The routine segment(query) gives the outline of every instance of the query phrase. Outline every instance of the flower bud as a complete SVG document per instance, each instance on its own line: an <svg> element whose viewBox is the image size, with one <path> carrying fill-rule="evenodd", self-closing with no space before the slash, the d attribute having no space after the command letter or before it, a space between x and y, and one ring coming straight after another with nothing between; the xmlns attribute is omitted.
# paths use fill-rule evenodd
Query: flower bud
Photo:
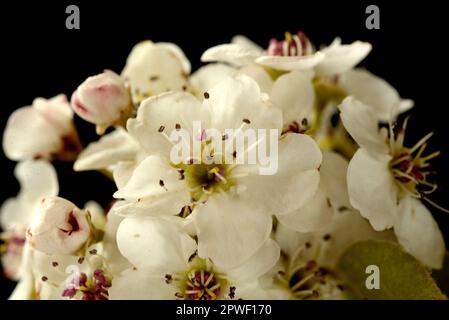
<svg viewBox="0 0 449 320"><path fill-rule="evenodd" d="M71 102L73 109L80 117L89 122L96 124L98 133L102 134L106 128L112 125L119 125L125 123L127 119L133 113L133 107L129 93L122 78L111 70L106 70L101 74L90 77L83 82L72 95Z"/></svg>
<svg viewBox="0 0 449 320"><path fill-rule="evenodd" d="M39 210L34 220L27 231L27 239L32 247L43 252L51 254L74 254L90 239L93 233L90 221L90 216L87 210L82 210L77 207L71 202L59 197L49 197L43 199Z"/></svg>
<svg viewBox="0 0 449 320"><path fill-rule="evenodd" d="M65 95L62 94L47 100L43 98L36 98L31 106L22 107L13 112L8 120L3 137L3 147L5 154L9 159L18 161L33 158L57 159L70 161L74 159L81 148L78 136L73 121L73 113Z"/></svg>

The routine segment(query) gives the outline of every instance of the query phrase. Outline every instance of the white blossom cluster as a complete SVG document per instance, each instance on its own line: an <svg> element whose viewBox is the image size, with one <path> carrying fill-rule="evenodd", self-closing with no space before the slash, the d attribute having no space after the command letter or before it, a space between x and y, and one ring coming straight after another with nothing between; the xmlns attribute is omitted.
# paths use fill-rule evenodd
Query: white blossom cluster
<svg viewBox="0 0 449 320"><path fill-rule="evenodd" d="M340 255L351 245L362 240L377 239L395 242L430 269L442 268L445 246L441 231L424 203L439 207L427 197L437 187L432 181L429 161L439 153L425 150L429 134L415 144L404 144L406 123L397 123L397 116L413 107L413 101L401 98L396 90L384 80L357 66L371 52L371 44L359 41L343 45L339 38L318 50L302 31L296 34L285 33L285 40L272 39L265 50L243 36L235 36L230 43L212 47L202 54L201 60L207 63L192 74L190 63L177 45L147 41L137 44L132 50L120 75L110 70L86 79L72 94L70 101L62 94L50 99L36 98L30 106L19 108L11 114L3 135L3 149L8 158L18 162L14 173L22 186L18 195L5 201L1 208L2 261L5 275L19 282L11 299L188 299L344 299L347 286L334 269ZM201 132L195 132L191 124L198 120L204 128L222 130L231 129L241 132L275 129L277 172L271 175L260 175L258 163L210 164L194 158L175 164L171 156L173 145L168 133L182 128L199 139L201 148L207 149L209 157L217 157ZM72 161L75 171L97 170L113 180L117 187L107 210L91 200L82 208L58 196L58 181L52 160ZM100 138L83 148L73 121L74 114L95 125Z"/></svg>

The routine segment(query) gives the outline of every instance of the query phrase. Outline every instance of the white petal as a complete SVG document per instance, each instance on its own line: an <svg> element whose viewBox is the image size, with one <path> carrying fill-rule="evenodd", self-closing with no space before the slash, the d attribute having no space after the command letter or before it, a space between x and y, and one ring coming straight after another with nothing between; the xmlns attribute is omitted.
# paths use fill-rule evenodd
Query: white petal
<svg viewBox="0 0 449 320"><path fill-rule="evenodd" d="M397 91L391 85L381 78L363 69L354 69L341 75L339 82L342 88L348 92L348 94L373 108L376 115L380 121L389 122L391 117L396 118L397 115L406 111L413 107L413 100L402 100Z"/></svg>
<svg viewBox="0 0 449 320"><path fill-rule="evenodd" d="M21 194L30 202L40 201L44 197L52 196L57 194L59 189L56 172L53 166L48 162L44 160L27 160L29 161L20 162L15 169L15 174L21 185Z"/></svg>
<svg viewBox="0 0 449 320"><path fill-rule="evenodd" d="M274 233L273 231L273 237L280 247L283 253L288 257L292 257L297 251L305 248L305 243L312 243L314 240L315 233L311 232L307 233L299 232L293 230L287 227L283 224L278 224Z"/></svg>
<svg viewBox="0 0 449 320"><path fill-rule="evenodd" d="M237 69L227 65L219 63L211 63L203 66L193 73L190 78L190 82L193 86L195 90L197 96L201 99L203 98L203 94L215 85L220 81L226 77L234 75L237 71Z"/></svg>
<svg viewBox="0 0 449 320"><path fill-rule="evenodd" d="M115 198L121 198L133 200L137 200L144 197L148 197L165 196L172 192L176 192L187 188L185 182L179 178L179 174L165 159L158 156L149 156L138 165L134 171L133 174L125 186L117 191L114 195Z"/></svg>
<svg viewBox="0 0 449 320"><path fill-rule="evenodd" d="M231 39L231 43L236 44L241 46L252 50L258 52L262 53L263 49L258 45L248 38L242 35L236 35Z"/></svg>
<svg viewBox="0 0 449 320"><path fill-rule="evenodd" d="M225 196L216 196L209 199L206 203L195 208L196 214L195 220L198 237L198 255L204 258L210 258L217 265L226 270L230 268L239 266L255 253L264 243L269 236L271 230L272 222L271 217L254 211L247 207L244 202Z"/></svg>
<svg viewBox="0 0 449 320"><path fill-rule="evenodd" d="M108 291L110 300L162 300L175 299L175 293L178 291L174 285L165 283L164 274L156 271L150 268L140 268L136 270L129 269L122 274L113 278L111 287Z"/></svg>
<svg viewBox="0 0 449 320"><path fill-rule="evenodd" d="M354 67L368 55L372 48L371 44L366 42L356 41L352 43L345 45L332 45L320 51L325 54L325 58L316 66L315 71L320 75L331 75L340 74L349 70Z"/></svg>
<svg viewBox="0 0 449 320"><path fill-rule="evenodd" d="M394 231L400 244L410 253L422 262L431 268L438 269L442 268L445 251L445 246L443 237L439 228L430 211L418 200L410 197L406 197L400 201L399 205L397 218L394 225Z"/></svg>
<svg viewBox="0 0 449 320"><path fill-rule="evenodd" d="M70 134L71 125L73 118L73 112L68 101L66 96L64 94L60 94L50 99L38 98L34 99L33 103L33 107L41 112L51 124L58 128L61 134Z"/></svg>
<svg viewBox="0 0 449 320"><path fill-rule="evenodd" d="M240 66L249 64L253 62L255 58L259 56L260 52L258 51L239 44L221 44L208 49L202 54L201 59L202 62L225 62L233 65Z"/></svg>
<svg viewBox="0 0 449 320"><path fill-rule="evenodd" d="M118 215L123 216L141 215L146 216L163 216L165 217L179 214L182 208L191 202L190 194L184 190L180 190L153 197L144 198L136 201L119 201L115 207L114 205L114 210Z"/></svg>
<svg viewBox="0 0 449 320"><path fill-rule="evenodd" d="M111 167L113 175L114 182L115 182L118 189L123 189L131 177L135 169L138 164L136 162L132 161L121 161L115 165Z"/></svg>
<svg viewBox="0 0 449 320"><path fill-rule="evenodd" d="M268 239L259 250L258 250L242 265L236 268L227 271L227 274L233 283L233 284L246 283L257 279L264 274L269 270L276 264L279 259L280 255L280 249L278 245L274 240Z"/></svg>
<svg viewBox="0 0 449 320"><path fill-rule="evenodd" d="M134 159L138 149L138 145L126 131L118 127L115 131L101 137L98 141L90 143L79 155L74 165L74 171L99 170L107 168L112 165L116 164L120 161L129 161Z"/></svg>
<svg viewBox="0 0 449 320"><path fill-rule="evenodd" d="M202 128L207 128L209 123L209 113L200 102L197 98L187 93L181 92L172 92L153 97L143 101L138 110L137 118L128 120L127 127L128 131L139 143L147 153L151 154L158 153L168 157L173 144L169 138L172 132L176 129L177 125L191 133L194 121L200 121Z"/></svg>
<svg viewBox="0 0 449 320"><path fill-rule="evenodd" d="M229 77L225 79L208 91L210 97L202 102L206 108L210 109L212 120L211 127L224 132L225 129L236 129L241 127L244 119L250 120L249 124L245 125L245 131L247 128L262 129L269 129L271 128L280 130L282 127L282 113L276 108L271 107L262 93L257 83L248 76L241 75L234 78Z"/></svg>
<svg viewBox="0 0 449 320"><path fill-rule="evenodd" d="M375 230L379 231L387 229L393 226L395 214L397 209L397 191L394 180L389 165L390 158L376 159L372 157L363 149L359 149L354 155L349 164L347 176L349 197L353 207L359 210L362 216L368 219Z"/></svg>
<svg viewBox="0 0 449 320"><path fill-rule="evenodd" d="M189 74L191 71L191 66L189 61L180 47L173 43L163 42L159 42L154 45L157 47L162 48L173 53L181 63L183 70L185 74Z"/></svg>
<svg viewBox="0 0 449 320"><path fill-rule="evenodd" d="M194 240L186 234L182 233L176 225L159 218L149 217L131 217L123 219L117 231L117 243L120 251L136 268L149 267L169 273L185 269L189 258L195 251L197 246Z"/></svg>
<svg viewBox="0 0 449 320"><path fill-rule="evenodd" d="M284 224L287 227L300 232L309 232L321 229L331 222L333 215L333 210L330 198L325 195L319 188L314 197L312 198L300 209L284 215L278 215L277 217L280 223Z"/></svg>
<svg viewBox="0 0 449 320"><path fill-rule="evenodd" d="M273 83L274 83L271 77L263 67L255 64L251 65L248 65L243 67L239 69L239 74L242 74L250 77L257 82L259 86L261 91L266 93L270 93L272 89Z"/></svg>
<svg viewBox="0 0 449 320"><path fill-rule="evenodd" d="M310 118L313 111L315 96L311 78L302 72L298 71L294 71L287 74L283 75L276 80L273 86L270 97L274 105L283 111L283 119L284 125L288 125L295 121L299 123L305 118Z"/></svg>
<svg viewBox="0 0 449 320"><path fill-rule="evenodd" d="M134 47L127 60L126 66L122 72L122 76L126 80L130 87L134 102L138 103L147 97L165 92L170 90L181 91L188 86L187 77L190 70L190 64L180 49L175 44L161 43L154 44L150 41L145 41L138 44Z"/></svg>
<svg viewBox="0 0 449 320"><path fill-rule="evenodd" d="M305 205L307 201L311 199L316 192L319 184L319 174L318 169L320 165L322 157L321 152L313 139L307 135L299 134L288 134L279 141L279 154L278 159L271 159L278 162L277 172L272 175L261 175L257 172L238 179L238 184L247 188L239 194L239 197L255 210L269 214L287 214ZM237 169L245 172L247 165Z"/></svg>
<svg viewBox="0 0 449 320"><path fill-rule="evenodd" d="M379 133L378 122L377 118L372 108L351 97L347 97L343 101L339 108L341 112L340 115L344 126L349 133L359 146L366 149L369 153L375 157L381 156L388 153L388 147L387 143Z"/></svg>
<svg viewBox="0 0 449 320"><path fill-rule="evenodd" d="M351 245L357 242L367 240L380 240L395 241L394 233L390 230L379 232L374 230L368 221L361 216L357 211L345 210L345 211L334 214L334 220L328 227L315 234L316 241L321 243L320 263L327 267L334 268L341 254ZM323 239L325 235L329 235L329 239L325 241Z"/></svg>
<svg viewBox="0 0 449 320"><path fill-rule="evenodd" d="M278 70L290 71L299 70L305 70L310 69L314 67L323 60L325 56L320 52L313 53L315 54L304 56L273 56L263 55L256 59L256 62L264 66L272 68Z"/></svg>
<svg viewBox="0 0 449 320"><path fill-rule="evenodd" d="M12 160L18 160L36 157L41 157L48 158L62 148L62 142L59 130L54 126L50 125L48 121L40 111L32 107L24 107L18 109L12 113L8 120L3 137L3 149L7 157Z"/></svg>
<svg viewBox="0 0 449 320"><path fill-rule="evenodd" d="M35 209L35 205L21 199L15 198L10 198L5 200L0 209L1 227L5 230L12 227L16 225L28 226Z"/></svg>
<svg viewBox="0 0 449 320"><path fill-rule="evenodd" d="M323 158L320 170L320 187L323 191L331 200L333 206L337 209L342 206L349 208L350 205L346 179L347 175L348 161L339 154L335 152L327 151L323 151Z"/></svg>

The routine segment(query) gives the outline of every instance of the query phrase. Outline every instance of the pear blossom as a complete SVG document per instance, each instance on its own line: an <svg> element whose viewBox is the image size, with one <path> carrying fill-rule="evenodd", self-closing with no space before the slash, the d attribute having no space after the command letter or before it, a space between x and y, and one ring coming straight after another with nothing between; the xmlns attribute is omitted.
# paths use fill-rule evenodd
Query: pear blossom
<svg viewBox="0 0 449 320"><path fill-rule="evenodd" d="M313 69L320 75L331 75L341 73L351 69L367 56L366 55L371 51L371 46L369 43L358 41L348 45L343 45L338 37L330 46L317 52L314 47L306 35L302 32L293 35L286 31L285 40L271 39L268 48L264 50L256 44L242 36L237 36L233 38L232 43L219 45L208 49L202 55L201 60L205 62L218 61L226 62L238 66L243 66L254 63L258 64L271 69L284 71L303 70Z"/></svg>
<svg viewBox="0 0 449 320"><path fill-rule="evenodd" d="M250 299L257 297L261 286L255 286L257 279L275 265L279 257L279 248L274 241L267 239L254 255L248 257L241 266L232 268L222 266L208 257L199 255L195 240L180 230L179 226L157 217L131 217L124 220L119 227L117 235L117 241L120 251L134 266L113 278L111 288L109 292L111 299L175 299L198 300L233 299L245 298ZM140 248L147 248L143 252Z"/></svg>
<svg viewBox="0 0 449 320"><path fill-rule="evenodd" d="M173 216L182 213L186 206L192 212L188 220L194 224L199 240L199 252L217 262L237 265L241 260L255 252L268 237L271 229L271 216L290 213L303 206L315 193L318 187L321 152L311 137L301 134L290 134L280 137L282 126L281 110L271 106L254 81L245 76L225 79L207 92L202 103L188 93L172 92L145 100L140 107L136 119L128 120L127 129L149 156L140 162L125 185L120 188L113 196L124 200L114 208L118 213L128 215L136 214ZM253 128L260 129L277 129L279 142L278 171L272 175L260 175L257 169L261 164L208 165L202 158L194 161L190 158L176 165L169 159L173 145L165 132L177 128L192 130L193 120L201 121L201 127L218 129L233 128L243 131ZM203 136L203 132L192 132L191 136L199 138L204 148L208 147L207 139ZM235 151L229 153L228 158L238 157ZM223 242L223 236L229 240Z"/></svg>
<svg viewBox="0 0 449 320"><path fill-rule="evenodd" d="M126 64L121 74L129 87L132 95L132 99L135 104L139 104L143 100L148 97L171 90L176 91L184 91L189 90L188 76L191 70L190 63L180 48L176 44L163 42L155 43L151 41L142 41L133 48L127 59Z"/></svg>
<svg viewBox="0 0 449 320"><path fill-rule="evenodd" d="M93 229L90 220L90 213L86 210L81 210L69 201L59 197L48 197L42 199L41 205L27 230L27 239L32 247L47 253L60 254L73 254L89 241L93 234Z"/></svg>
<svg viewBox="0 0 449 320"><path fill-rule="evenodd" d="M15 176L19 181L22 188L16 197L7 199L2 205L0 211L0 218L1 226L4 231L1 235L4 245L5 250L2 254L2 262L5 273L8 277L17 280L23 275L24 271L23 265L28 251L26 237L26 231L39 208L42 199L46 197L55 196L58 192L58 182L56 173L52 165L44 160L26 160L18 164L15 169Z"/></svg>
<svg viewBox="0 0 449 320"><path fill-rule="evenodd" d="M277 226L273 237L279 245L282 251L280 262L259 280L266 293L276 294L284 299L345 299L345 284L340 281L335 271L336 264L341 254L351 245L357 242L371 239L395 241L395 237L391 231L376 232L364 218L352 208L344 208L334 215L332 223L318 231L305 233L294 231L281 224Z"/></svg>
<svg viewBox="0 0 449 320"><path fill-rule="evenodd" d="M6 155L9 159L17 161L36 158L71 160L75 157L80 148L80 142L75 128L73 122L73 113L65 95L61 94L50 99L36 98L33 102L32 106L28 106L17 109L9 117L3 136L3 149Z"/></svg>
<svg viewBox="0 0 449 320"><path fill-rule="evenodd" d="M97 125L97 132L102 134L106 128L110 126L123 124L132 114L134 110L129 92L125 85L125 81L117 74L110 70L106 70L101 74L87 78L75 91L72 95L71 102L74 111L82 118L87 121Z"/></svg>
<svg viewBox="0 0 449 320"><path fill-rule="evenodd" d="M108 261L105 256L105 251L103 243L99 242L84 249L76 255L54 254L47 253L34 249L32 251L32 280L31 288L25 288L31 290L38 299L43 300L108 300L109 296L108 292L111 287L113 274L109 268ZM24 288L23 292L16 293L15 297L20 298L19 294L28 294Z"/></svg>
<svg viewBox="0 0 449 320"><path fill-rule="evenodd" d="M440 229L427 208L419 200L424 200L432 204L434 203L426 196L435 190L436 186L428 181L429 173L428 168L428 161L438 155L438 151L426 156L423 153L426 146L426 142L433 134L428 134L411 148L404 146L405 129L406 121L395 136L391 122L389 126L390 133L386 128L378 129L378 123L374 110L351 97L347 97L339 107L341 111L341 118L345 127L360 147L354 155L349 164L347 178L349 195L352 206L360 211L361 215L369 220L374 229L379 231L393 228L399 242L405 250L430 267L438 269L442 267L445 245Z"/></svg>

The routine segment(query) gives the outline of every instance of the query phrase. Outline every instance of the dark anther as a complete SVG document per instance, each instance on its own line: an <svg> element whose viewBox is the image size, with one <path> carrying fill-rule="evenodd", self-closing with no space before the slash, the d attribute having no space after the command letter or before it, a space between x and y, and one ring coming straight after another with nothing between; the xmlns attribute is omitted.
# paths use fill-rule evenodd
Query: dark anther
<svg viewBox="0 0 449 320"><path fill-rule="evenodd" d="M234 300L235 296L236 287L232 286L230 287L229 296L232 300L233 298Z"/></svg>
<svg viewBox="0 0 449 320"><path fill-rule="evenodd" d="M301 122L301 125L305 127L308 126L308 122L307 118L303 118Z"/></svg>
<svg viewBox="0 0 449 320"><path fill-rule="evenodd" d="M166 126L161 125L158 130L159 133L160 131L160 133L164 131L165 127Z"/></svg>
<svg viewBox="0 0 449 320"><path fill-rule="evenodd" d="M210 96L208 92L204 92L204 97L205 99L209 99Z"/></svg>
<svg viewBox="0 0 449 320"><path fill-rule="evenodd" d="M172 276L170 274L166 274L165 277L165 282L168 284L170 284L172 280Z"/></svg>
<svg viewBox="0 0 449 320"><path fill-rule="evenodd" d="M244 123L249 124L251 123L250 120L245 118L245 119L242 120Z"/></svg>

